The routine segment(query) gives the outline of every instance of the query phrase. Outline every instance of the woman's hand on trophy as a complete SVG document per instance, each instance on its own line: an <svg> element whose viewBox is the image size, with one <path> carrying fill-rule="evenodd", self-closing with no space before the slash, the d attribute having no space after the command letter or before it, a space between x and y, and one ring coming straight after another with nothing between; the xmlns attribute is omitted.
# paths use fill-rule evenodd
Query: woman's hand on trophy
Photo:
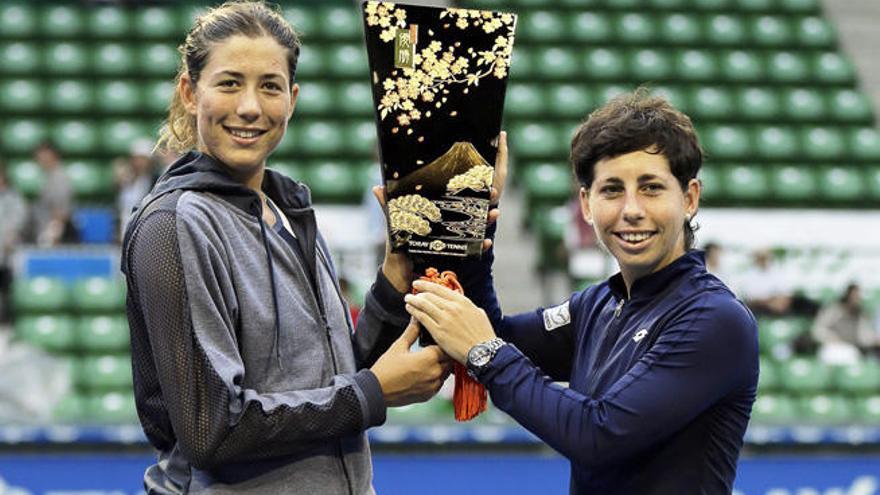
<svg viewBox="0 0 880 495"><path fill-rule="evenodd" d="M383 274L395 288L399 293L408 293L410 290L410 285L414 277L414 272L412 260L404 253L394 253L391 249L391 243L386 231L385 252L382 267ZM388 214L386 206L386 192L384 186L377 185L372 188L373 194L386 216Z"/></svg>
<svg viewBox="0 0 880 495"><path fill-rule="evenodd" d="M500 215L500 210L498 206L505 185L508 172L508 156L507 135L506 131L501 131L498 136L493 142L493 145L497 147L497 151L493 177L493 181L490 196L490 207L487 222L491 224L497 221ZM493 241L489 239L484 239L482 248L485 253L492 245Z"/></svg>

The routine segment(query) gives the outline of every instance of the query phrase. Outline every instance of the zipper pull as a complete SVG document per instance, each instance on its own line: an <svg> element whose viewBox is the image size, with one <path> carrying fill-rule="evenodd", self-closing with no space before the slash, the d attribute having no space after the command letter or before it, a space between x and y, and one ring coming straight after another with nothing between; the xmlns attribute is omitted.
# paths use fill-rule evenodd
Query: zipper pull
<svg viewBox="0 0 880 495"><path fill-rule="evenodd" d="M617 318L619 317L622 311L625 300L621 299L614 311L614 317Z"/></svg>

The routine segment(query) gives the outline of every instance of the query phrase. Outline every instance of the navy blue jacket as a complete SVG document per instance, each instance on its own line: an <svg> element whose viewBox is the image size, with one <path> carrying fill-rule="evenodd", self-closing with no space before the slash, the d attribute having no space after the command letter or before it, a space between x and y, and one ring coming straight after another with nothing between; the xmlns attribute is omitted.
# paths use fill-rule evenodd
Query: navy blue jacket
<svg viewBox="0 0 880 495"><path fill-rule="evenodd" d="M739 454L755 396L758 373L757 323L750 312L719 279L706 272L703 252L691 251L661 270L635 281L629 299L620 274L575 294L563 305L509 317L502 317L490 280L472 293L472 299L486 309L498 335L514 345L504 346L478 378L489 390L493 403L571 461L571 494L716 494L731 493Z"/></svg>

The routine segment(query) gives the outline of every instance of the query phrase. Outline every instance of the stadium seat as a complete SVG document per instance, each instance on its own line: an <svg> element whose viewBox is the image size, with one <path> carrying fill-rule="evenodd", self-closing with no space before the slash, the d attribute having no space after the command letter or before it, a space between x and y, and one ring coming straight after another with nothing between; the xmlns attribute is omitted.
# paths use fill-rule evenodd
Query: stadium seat
<svg viewBox="0 0 880 495"><path fill-rule="evenodd" d="M298 126L298 134L295 141L299 143L298 150L307 155L332 155L338 152L339 149L343 147L343 139L342 134L339 130L337 125L329 122L312 120L309 123Z"/></svg>
<svg viewBox="0 0 880 495"><path fill-rule="evenodd" d="M114 191L112 173L111 167L91 161L72 161L67 163L66 170L73 191L76 198L81 199L106 199L111 197Z"/></svg>
<svg viewBox="0 0 880 495"><path fill-rule="evenodd" d="M766 170L760 167L753 167L744 165L732 164L720 167L720 183L723 184L723 197L735 200L761 200L765 198L769 191L769 182Z"/></svg>
<svg viewBox="0 0 880 495"><path fill-rule="evenodd" d="M685 10L689 5L689 0L648 0L648 6L658 11L666 11Z"/></svg>
<svg viewBox="0 0 880 495"><path fill-rule="evenodd" d="M721 87L709 86L703 86L696 89L691 95L691 101L689 105L692 112L692 116L699 119L712 120L727 120L735 111L735 102L731 92Z"/></svg>
<svg viewBox="0 0 880 495"><path fill-rule="evenodd" d="M802 137L802 148L805 156L810 159L815 161L840 160L848 154L845 138L841 131L835 128L829 127L810 127L803 130Z"/></svg>
<svg viewBox="0 0 880 495"><path fill-rule="evenodd" d="M855 408L854 413L854 419L862 424L875 425L880 425L880 395L873 395L860 400L854 401Z"/></svg>
<svg viewBox="0 0 880 495"><path fill-rule="evenodd" d="M757 389L759 394L763 394L777 389L779 385L779 380L775 362L772 360L761 356L759 365L760 371Z"/></svg>
<svg viewBox="0 0 880 495"><path fill-rule="evenodd" d="M101 148L105 153L117 155L124 155L128 154L131 144L136 140L140 138L148 137L153 134L139 121L124 119L120 120L112 119L106 121L99 126L99 132Z"/></svg>
<svg viewBox="0 0 880 495"><path fill-rule="evenodd" d="M371 117L375 116L372 92L372 88L368 83L362 82L351 82L343 84L337 88L338 92L336 108L343 114L353 116Z"/></svg>
<svg viewBox="0 0 880 495"><path fill-rule="evenodd" d="M836 35L833 27L829 21L820 17L809 16L800 18L795 24L795 35L798 45L804 47L833 49L836 41Z"/></svg>
<svg viewBox="0 0 880 495"><path fill-rule="evenodd" d="M442 422L447 422L453 417L453 408L450 400L437 396L426 402L417 403L401 407L388 408L387 420L388 424L397 425L413 425L428 424Z"/></svg>
<svg viewBox="0 0 880 495"><path fill-rule="evenodd" d="M798 89L785 90L781 91L783 107L785 114L789 119L797 121L821 121L825 119L826 115L826 110L825 101L821 92L813 89L797 88Z"/></svg>
<svg viewBox="0 0 880 495"><path fill-rule="evenodd" d="M792 14L815 14L821 12L821 7L820 0L779 0L780 8L787 13Z"/></svg>
<svg viewBox="0 0 880 495"><path fill-rule="evenodd" d="M0 82L0 109L3 113L34 112L39 110L43 107L45 87L41 81L33 79L11 79Z"/></svg>
<svg viewBox="0 0 880 495"><path fill-rule="evenodd" d="M801 201L806 202L814 198L817 190L817 183L816 176L811 169L807 169L802 166L784 165L776 166L771 169L771 189L774 195L781 200L786 201Z"/></svg>
<svg viewBox="0 0 880 495"><path fill-rule="evenodd" d="M776 161L781 160L783 161L797 159L799 152L798 134L790 128L777 126L760 126L755 129L755 151L757 155L763 158Z"/></svg>
<svg viewBox="0 0 880 495"><path fill-rule="evenodd" d="M743 127L738 126L720 125L714 126L703 126L704 132L701 133L703 143L710 155L722 160L739 159L744 159L753 155L753 149L749 135Z"/></svg>
<svg viewBox="0 0 880 495"><path fill-rule="evenodd" d="M829 166L821 168L819 178L819 190L821 197L829 201L840 202L852 202L860 200L865 194L865 183L859 169L851 166Z"/></svg>
<svg viewBox="0 0 880 495"><path fill-rule="evenodd" d="M361 121L354 121L345 125L346 136L344 150L351 155L356 155L362 157L370 157L376 154L377 146L377 131L375 123L371 120L365 120Z"/></svg>
<svg viewBox="0 0 880 495"><path fill-rule="evenodd" d="M717 14L707 17L704 29L704 39L709 44L719 46L739 47L745 45L748 39L748 35L746 27L742 19L736 16L724 14Z"/></svg>
<svg viewBox="0 0 880 495"><path fill-rule="evenodd" d="M118 79L112 79L108 80L102 80L95 86L95 107L99 112L107 114L116 114L140 112L143 111L143 105L141 88L137 83L126 80Z"/></svg>
<svg viewBox="0 0 880 495"><path fill-rule="evenodd" d="M124 316L115 316L101 315L80 318L77 324L77 345L83 352L91 354L117 353L129 351L129 331L127 321Z"/></svg>
<svg viewBox="0 0 880 495"><path fill-rule="evenodd" d="M563 204L572 194L572 181L571 172L568 167L547 163L542 163L529 166L522 172L521 181L524 188L527 209L543 206Z"/></svg>
<svg viewBox="0 0 880 495"><path fill-rule="evenodd" d="M670 78L673 74L673 64L667 52L661 50L649 49L640 49L631 54L629 66L629 72L632 78L641 83L665 80Z"/></svg>
<svg viewBox="0 0 880 495"><path fill-rule="evenodd" d="M522 40L536 42L555 42L563 40L567 34L566 32L564 15L553 11L533 11L531 12L523 12L517 22L517 27L520 31Z"/></svg>
<svg viewBox="0 0 880 495"><path fill-rule="evenodd" d="M29 37L38 31L37 26L37 13L35 8L27 2L10 2L0 6L0 38L24 38Z"/></svg>
<svg viewBox="0 0 880 495"><path fill-rule="evenodd" d="M43 174L41 169L35 162L28 160L12 162L8 165L9 178L12 187L21 194L29 198L35 197L40 192L43 182Z"/></svg>
<svg viewBox="0 0 880 495"><path fill-rule="evenodd" d="M42 121L31 119L10 119L5 122L0 122L2 135L0 135L0 140L2 140L3 150L8 153L21 155L30 154L36 146L48 136L48 131L45 125Z"/></svg>
<svg viewBox="0 0 880 495"><path fill-rule="evenodd" d="M651 87L651 94L664 98L679 110L685 113L690 113L690 94L677 86L658 85Z"/></svg>
<svg viewBox="0 0 880 495"><path fill-rule="evenodd" d="M174 77L177 71L178 62L180 57L172 44L166 43L150 43L152 44L143 45L138 49L139 63L139 68L145 75L156 77Z"/></svg>
<svg viewBox="0 0 880 495"><path fill-rule="evenodd" d="M308 81L300 84L300 91L297 100L295 113L305 115L327 115L332 114L337 102L342 103L340 98L333 93L333 85L323 82Z"/></svg>
<svg viewBox="0 0 880 495"><path fill-rule="evenodd" d="M675 70L674 71L678 78L689 81L701 82L712 81L718 76L718 63L714 56L709 52L701 50L684 50L676 53L674 57Z"/></svg>
<svg viewBox="0 0 880 495"><path fill-rule="evenodd" d="M321 36L327 39L344 40L356 41L363 39L363 21L360 15L360 9L349 5L322 9L317 16Z"/></svg>
<svg viewBox="0 0 880 495"><path fill-rule="evenodd" d="M369 70L365 48L358 44L345 44L333 47L325 55L328 57L325 69L326 74L333 76L351 78L361 80L367 80L369 74Z"/></svg>
<svg viewBox="0 0 880 495"><path fill-rule="evenodd" d="M66 309L68 305L68 291L64 282L58 279L43 277L35 277L33 278L18 278L13 281L13 309L17 314L48 313L54 313Z"/></svg>
<svg viewBox="0 0 880 495"><path fill-rule="evenodd" d="M826 107L831 118L835 121L848 124L852 123L869 124L873 121L873 117L872 104L865 95L860 91L852 89L833 89L824 94L827 100Z"/></svg>
<svg viewBox="0 0 880 495"><path fill-rule="evenodd" d="M622 94L635 89L633 86L621 84L604 84L595 86L595 95L597 104L601 105ZM563 149L564 151L568 151Z"/></svg>
<svg viewBox="0 0 880 495"><path fill-rule="evenodd" d="M625 59L622 52L618 50L603 48L585 49L584 52L582 66L582 76L590 80L599 80L603 81L624 79L627 75L627 68Z"/></svg>
<svg viewBox="0 0 880 495"><path fill-rule="evenodd" d="M833 383L836 390L852 395L869 395L877 392L880 388L880 364L875 360L864 360L850 365L837 368L834 371Z"/></svg>
<svg viewBox="0 0 880 495"><path fill-rule="evenodd" d="M282 174L295 181L303 181L305 177L303 172L303 168L295 163L284 160L272 160L269 165L270 168Z"/></svg>
<svg viewBox="0 0 880 495"><path fill-rule="evenodd" d="M504 110L507 115L513 118L526 117L534 117L543 114L544 110L544 102L539 85L531 84L513 83L508 88L506 94L506 98Z"/></svg>
<svg viewBox="0 0 880 495"><path fill-rule="evenodd" d="M779 317L777 318L761 318L758 322L759 338L759 342L761 353L779 359L788 358L791 352L791 342L808 329L808 322L799 318Z"/></svg>
<svg viewBox="0 0 880 495"><path fill-rule="evenodd" d="M582 118L586 116L591 109L595 107L592 95L588 88L582 85L570 84L562 84L554 86L548 88L546 97L547 111L548 115L557 117L574 118ZM505 112L510 107L505 106Z"/></svg>
<svg viewBox="0 0 880 495"><path fill-rule="evenodd" d="M698 177L702 183L701 200L707 200L711 202L717 198L723 197L723 193L721 190L719 167L714 165L706 166L705 165L700 169Z"/></svg>
<svg viewBox="0 0 880 495"><path fill-rule="evenodd" d="M89 111L94 108L94 94L93 87L90 81L73 79L60 79L50 82L47 86L47 96L46 100L48 109L55 113L75 113Z"/></svg>
<svg viewBox="0 0 880 495"><path fill-rule="evenodd" d="M784 47L792 44L795 40L793 27L790 22L786 17L782 16L763 15L752 20L750 24L750 33L751 41L756 45L762 47L773 48Z"/></svg>
<svg viewBox="0 0 880 495"><path fill-rule="evenodd" d="M84 17L84 9L78 7L73 5L57 5L45 9L42 14L40 30L41 35L50 38L74 38L82 36L85 32L86 24Z"/></svg>
<svg viewBox="0 0 880 495"><path fill-rule="evenodd" d="M308 81L326 77L325 69L326 61L326 50L320 45L315 45L301 47L296 69L295 79L298 81Z"/></svg>
<svg viewBox="0 0 880 495"><path fill-rule="evenodd" d="M511 125L510 138L511 146L516 155L522 159L552 156L560 152L563 148L560 144L557 134L551 126L534 123Z"/></svg>
<svg viewBox="0 0 880 495"><path fill-rule="evenodd" d="M762 394L757 397L752 410L751 418L752 422L759 424L785 425L789 425L796 421L798 417L794 401L789 396L780 394Z"/></svg>
<svg viewBox="0 0 880 495"><path fill-rule="evenodd" d="M198 3L180 2L180 5L175 15L179 24L177 31L172 37L182 41L184 37L190 30L194 24L197 18L206 13L208 9L205 5L199 5Z"/></svg>
<svg viewBox="0 0 880 495"><path fill-rule="evenodd" d="M522 48L517 48L512 54L510 70L512 81L533 79L539 76L540 69L535 64L535 57L530 48L526 46Z"/></svg>
<svg viewBox="0 0 880 495"><path fill-rule="evenodd" d="M95 127L91 121L83 119L78 119L74 120L64 120L56 122L52 127L51 132L51 140L63 155L81 155L94 153L98 148L99 143Z"/></svg>
<svg viewBox="0 0 880 495"><path fill-rule="evenodd" d="M658 37L666 44L671 45L695 45L702 41L702 35L700 23L696 16L683 13L676 13L662 16Z"/></svg>
<svg viewBox="0 0 880 495"><path fill-rule="evenodd" d="M843 425L849 423L854 415L850 401L842 396L821 394L813 397L805 397L800 399L798 406L798 410L803 421L810 424L837 425Z"/></svg>
<svg viewBox="0 0 880 495"><path fill-rule="evenodd" d="M736 7L741 11L747 13L763 13L772 11L775 7L776 0L738 0L736 3Z"/></svg>
<svg viewBox="0 0 880 495"><path fill-rule="evenodd" d="M175 10L170 7L156 6L135 9L135 16L133 24L134 30L137 36L147 39L173 39L181 37L181 33L178 29L179 24Z"/></svg>
<svg viewBox="0 0 880 495"><path fill-rule="evenodd" d="M86 401L88 418L90 423L107 424L129 424L136 423L138 419L134 396L130 391L118 392L117 391L88 396Z"/></svg>
<svg viewBox="0 0 880 495"><path fill-rule="evenodd" d="M733 50L722 55L720 61L720 73L723 78L731 83L750 83L763 81L764 77L764 70L761 58L757 55L751 52L742 50Z"/></svg>
<svg viewBox="0 0 880 495"><path fill-rule="evenodd" d="M876 163L880 163L880 132L876 129L872 127L857 127L849 130L847 137L849 151L851 155L855 160Z"/></svg>
<svg viewBox="0 0 880 495"><path fill-rule="evenodd" d="M89 73L90 66L88 49L84 44L69 42L60 42L56 43L51 43L46 46L44 55L43 68L47 73L55 75L74 76L83 76Z"/></svg>
<svg viewBox="0 0 880 495"><path fill-rule="evenodd" d="M361 192L351 170L343 163L332 161L324 161L313 164L307 171L308 176L305 181L310 187L316 201L357 201L361 199Z"/></svg>
<svg viewBox="0 0 880 495"><path fill-rule="evenodd" d="M121 354L104 354L100 355L92 355L76 360L74 381L82 389L93 391L104 391L126 389L130 389L132 385L131 359L129 355Z"/></svg>
<svg viewBox="0 0 880 495"><path fill-rule="evenodd" d="M774 89L763 87L744 87L736 90L736 106L738 110L740 118L749 121L755 121L776 120L781 112L781 105L778 93Z"/></svg>
<svg viewBox="0 0 880 495"><path fill-rule="evenodd" d="M768 79L775 82L793 84L809 82L810 76L810 70L808 59L803 55L799 53L790 51L780 51L772 53L768 58L767 63L767 75Z"/></svg>
<svg viewBox="0 0 880 495"><path fill-rule="evenodd" d="M134 52L130 46L125 44L112 42L113 43L103 43L95 48L93 64L94 70L98 75L123 77L129 75L136 71L136 60Z"/></svg>
<svg viewBox="0 0 880 495"><path fill-rule="evenodd" d="M536 65L541 68L541 74L542 78L557 79L568 79L577 76L580 69L575 54L578 51L557 47L550 47L537 50L534 55Z"/></svg>
<svg viewBox="0 0 880 495"><path fill-rule="evenodd" d="M0 74L7 75L24 75L30 78L42 64L43 55L35 44L27 42L12 42L8 43L0 43Z"/></svg>
<svg viewBox="0 0 880 495"><path fill-rule="evenodd" d="M53 409L52 416L53 422L64 424L80 424L88 421L89 417L87 410L87 400L85 396L74 392L65 396L57 403Z"/></svg>
<svg viewBox="0 0 880 495"><path fill-rule="evenodd" d="M131 20L130 11L124 8L115 6L104 6L89 10L88 26L90 34L98 39L114 39L125 38L130 34L131 24Z"/></svg>
<svg viewBox="0 0 880 495"><path fill-rule="evenodd" d="M805 395L819 393L830 387L832 377L831 368L827 365L817 360L804 357L795 357L787 361L782 362L779 369L780 373L780 382L784 389L792 393Z"/></svg>
<svg viewBox="0 0 880 495"><path fill-rule="evenodd" d="M39 316L26 316L17 318L15 325L16 336L22 340L46 350L56 352L69 352L75 348L75 334L71 318L65 315L41 315Z"/></svg>
<svg viewBox="0 0 880 495"><path fill-rule="evenodd" d="M645 14L634 12L628 12L617 16L614 20L614 34L617 42L623 44L638 44L642 45L654 42L656 35L655 29L656 21L653 17Z"/></svg>
<svg viewBox="0 0 880 495"><path fill-rule="evenodd" d="M570 19L569 30L570 39L573 43L582 44L590 44L607 43L611 38L611 22L609 16L601 12L591 11L581 11L567 17Z"/></svg>
<svg viewBox="0 0 880 495"><path fill-rule="evenodd" d="M736 2L734 0L692 0L693 9L707 11L731 11Z"/></svg>
<svg viewBox="0 0 880 495"><path fill-rule="evenodd" d="M815 55L812 61L812 77L817 81L828 84L853 84L855 81L855 70L852 62L839 53L835 52L827 52Z"/></svg>
<svg viewBox="0 0 880 495"><path fill-rule="evenodd" d="M572 220L571 210L566 205L550 208L538 208L532 218L532 225L537 227L538 241L538 258L537 269L543 272L567 269L564 262L564 255L562 250L564 233L571 226Z"/></svg>
<svg viewBox="0 0 880 495"><path fill-rule="evenodd" d="M869 166L865 171L866 173L866 192L869 198L873 201L880 201L880 165ZM880 307L880 305L874 307Z"/></svg>
<svg viewBox="0 0 880 495"><path fill-rule="evenodd" d="M320 36L319 23L315 9L303 6L294 6L283 8L283 14L286 20L291 23L299 35L309 39Z"/></svg>
<svg viewBox="0 0 880 495"><path fill-rule="evenodd" d="M146 82L142 85L143 93L143 107L144 111L154 114L166 114L176 87L172 81L164 79L160 79Z"/></svg>

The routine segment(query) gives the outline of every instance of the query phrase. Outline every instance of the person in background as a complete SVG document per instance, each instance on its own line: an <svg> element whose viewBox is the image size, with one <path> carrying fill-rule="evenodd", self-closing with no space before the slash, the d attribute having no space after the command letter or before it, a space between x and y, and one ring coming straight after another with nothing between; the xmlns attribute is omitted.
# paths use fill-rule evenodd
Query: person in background
<svg viewBox="0 0 880 495"><path fill-rule="evenodd" d="M43 184L38 197L32 207L33 227L33 241L43 247L51 247L63 242L76 242L77 235L71 219L72 212L73 194L72 186L63 166L61 158L55 147L48 142L43 142L34 150L34 158L44 174Z"/></svg>
<svg viewBox="0 0 880 495"><path fill-rule="evenodd" d="M118 191L117 202L120 233L123 233L131 212L150 191L157 178L156 169L152 155L153 144L148 140L142 139L134 142L131 147L129 157L114 163L114 177Z"/></svg>
<svg viewBox="0 0 880 495"><path fill-rule="evenodd" d="M871 316L863 304L861 289L857 283L849 283L838 300L821 308L814 322L812 329L812 337L819 346L819 356L827 362L837 364L845 364L854 360L865 354L874 354L880 347L880 338L872 322Z"/></svg>
<svg viewBox="0 0 880 495"><path fill-rule="evenodd" d="M773 252L768 249L758 249L753 254L753 265L735 279L735 291L746 303L757 315L774 317L795 315L813 317L818 310L818 304L806 297L796 292L789 282L786 274L775 265Z"/></svg>
<svg viewBox="0 0 880 495"><path fill-rule="evenodd" d="M10 322L10 293L12 278L12 256L21 240L27 215L27 206L25 201L19 193L10 186L5 165L0 161L0 211L3 217L0 223L0 324Z"/></svg>

